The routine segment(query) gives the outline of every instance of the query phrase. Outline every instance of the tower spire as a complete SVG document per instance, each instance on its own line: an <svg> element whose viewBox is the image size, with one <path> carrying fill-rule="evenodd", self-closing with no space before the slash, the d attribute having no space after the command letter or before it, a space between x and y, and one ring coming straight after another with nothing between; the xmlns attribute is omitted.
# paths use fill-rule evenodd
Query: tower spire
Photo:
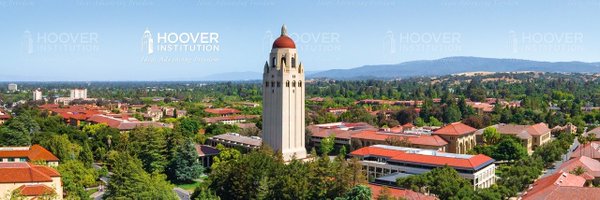
<svg viewBox="0 0 600 200"><path fill-rule="evenodd" d="M281 30L281 36L285 36L283 35L287 36L287 29L285 24L283 24Z"/></svg>

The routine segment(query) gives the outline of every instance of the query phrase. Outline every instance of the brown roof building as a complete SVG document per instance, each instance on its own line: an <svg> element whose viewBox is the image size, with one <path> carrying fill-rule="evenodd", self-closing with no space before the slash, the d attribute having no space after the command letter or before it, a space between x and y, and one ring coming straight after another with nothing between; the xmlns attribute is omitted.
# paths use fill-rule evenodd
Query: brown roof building
<svg viewBox="0 0 600 200"><path fill-rule="evenodd" d="M559 171L559 172L535 181L522 195L521 198L525 200L552 200L575 199L600 199L596 194L600 192L600 188L592 187L585 187L586 181L583 177L574 175L567 172Z"/></svg>
<svg viewBox="0 0 600 200"><path fill-rule="evenodd" d="M37 144L34 145L25 147L0 147L0 163L23 162L35 162L44 161L48 165L57 166L60 160L53 154L49 151L43 147Z"/></svg>
<svg viewBox="0 0 600 200"><path fill-rule="evenodd" d="M449 143L447 151L452 153L465 154L470 150L476 145L476 140L475 133L476 129L460 122L454 122L443 127L433 132L433 134L441 137Z"/></svg>

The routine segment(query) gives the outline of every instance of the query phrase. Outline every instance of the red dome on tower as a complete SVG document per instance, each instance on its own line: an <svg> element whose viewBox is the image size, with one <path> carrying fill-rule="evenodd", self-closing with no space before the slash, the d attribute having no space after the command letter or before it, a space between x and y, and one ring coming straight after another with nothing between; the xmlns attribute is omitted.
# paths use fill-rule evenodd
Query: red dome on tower
<svg viewBox="0 0 600 200"><path fill-rule="evenodd" d="M281 36L275 40L272 46L272 48L296 48L294 41L288 36L287 35L287 30L285 25L283 25L282 28L281 32Z"/></svg>

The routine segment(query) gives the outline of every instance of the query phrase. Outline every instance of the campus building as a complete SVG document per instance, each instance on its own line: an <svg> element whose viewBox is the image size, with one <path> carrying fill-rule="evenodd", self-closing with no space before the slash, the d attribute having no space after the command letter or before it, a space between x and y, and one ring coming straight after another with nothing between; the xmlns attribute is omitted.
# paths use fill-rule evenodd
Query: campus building
<svg viewBox="0 0 600 200"><path fill-rule="evenodd" d="M453 168L458 172L460 176L470 180L475 188L487 188L494 184L496 179L494 159L482 154L477 155L473 155L446 153L433 150L412 148L383 145L372 145L374 146L364 147L350 153L350 155L359 159L362 166L369 178L373 179L385 176L392 176L396 175L401 176L426 173L435 168L447 166Z"/></svg>
<svg viewBox="0 0 600 200"><path fill-rule="evenodd" d="M441 137L449 143L447 150L447 152L461 154L466 154L470 150L475 147L476 143L476 138L475 133L476 129L460 122L454 122L435 131L432 135L437 135Z"/></svg>

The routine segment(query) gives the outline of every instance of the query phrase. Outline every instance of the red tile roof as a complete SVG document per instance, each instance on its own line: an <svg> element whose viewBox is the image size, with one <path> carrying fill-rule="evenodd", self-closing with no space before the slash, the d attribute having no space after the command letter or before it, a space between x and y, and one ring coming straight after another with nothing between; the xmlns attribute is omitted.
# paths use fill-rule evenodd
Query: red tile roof
<svg viewBox="0 0 600 200"><path fill-rule="evenodd" d="M55 169L45 166L38 165L34 165L30 163L24 162L13 162L11 163L0 163L0 183L22 183L45 182L51 182L53 177L60 177L60 175Z"/></svg>
<svg viewBox="0 0 600 200"><path fill-rule="evenodd" d="M16 147L12 148L10 147L6 147L0 148L0 158L26 158L30 159L27 161L60 161L57 157L49 151L43 147L37 144L27 147Z"/></svg>
<svg viewBox="0 0 600 200"><path fill-rule="evenodd" d="M411 190L401 189L392 188L388 187L391 196L395 198L400 198L408 200L433 200L438 199L435 197L426 195L421 193L415 192ZM381 192L384 186L381 186L373 184L369 184L368 186L370 187L372 195L372 199L377 199Z"/></svg>
<svg viewBox="0 0 600 200"><path fill-rule="evenodd" d="M20 195L25 196L38 196L55 194L55 192L53 189L46 185L42 184L35 184L33 185L23 185L16 189L16 191L18 191Z"/></svg>
<svg viewBox="0 0 600 200"><path fill-rule="evenodd" d="M582 167L585 171L581 176L585 178L587 180L592 180L596 178L600 178L600 161L590 158L586 156L580 156L582 157L574 158L562 164L559 169L566 172L570 172L579 167Z"/></svg>
<svg viewBox="0 0 600 200"><path fill-rule="evenodd" d="M411 144L418 145L431 146L440 147L444 146L448 144L445 140L440 137L436 135L417 135L397 133L385 132L376 131L372 130L366 130L353 135L352 138L360 139L364 140L385 141L386 139L396 137L400 139L407 139Z"/></svg>
<svg viewBox="0 0 600 200"><path fill-rule="evenodd" d="M571 158L577 158L575 157L586 156L595 159L600 159L600 141L591 141L593 142L584 145L580 145L572 154L571 152Z"/></svg>
<svg viewBox="0 0 600 200"><path fill-rule="evenodd" d="M551 130L548 126L547 124L543 123L540 123L533 125L527 128L526 130L529 134L534 135L542 135L551 132Z"/></svg>
<svg viewBox="0 0 600 200"><path fill-rule="evenodd" d="M224 121L239 120L251 119L256 118L259 116L257 115L236 115L232 116L214 117L203 118L208 123L216 123Z"/></svg>
<svg viewBox="0 0 600 200"><path fill-rule="evenodd" d="M235 114L240 113L240 111L236 109L228 108L207 108L203 111L213 114L221 115L230 114Z"/></svg>
<svg viewBox="0 0 600 200"><path fill-rule="evenodd" d="M452 135L459 136L473 133L478 130L474 128L462 123L463 122L454 122L435 131L434 134L443 135Z"/></svg>
<svg viewBox="0 0 600 200"><path fill-rule="evenodd" d="M110 127L118 129L123 131L127 130L131 130L136 128L139 127L153 127L162 128L164 127L171 128L171 125L163 123L148 121L131 121L124 119L112 117L104 115L95 115L86 120L95 123L102 123L107 125Z"/></svg>
<svg viewBox="0 0 600 200"><path fill-rule="evenodd" d="M586 188L584 187L586 180L582 177L571 174L567 172L560 171L556 173L546 177L540 179L534 182L530 187L522 196L523 199L562 199L560 197L565 197L569 196L568 200L569 199L580 199L578 198L572 198L577 196L577 190ZM600 191L600 187L598 189L594 191ZM590 199L588 198L582 198L585 199Z"/></svg>
<svg viewBox="0 0 600 200"><path fill-rule="evenodd" d="M493 159L483 154L473 155L455 154L439 152L436 152L432 154L424 153L417 153L389 148L381 148L387 145L373 145L375 146L366 147L353 151L350 155L357 156L371 156L386 157L392 160L396 161L414 163L435 166L442 166L447 165L451 167L469 169L476 169L483 166L485 164L493 162ZM429 152L433 150L416 149Z"/></svg>
<svg viewBox="0 0 600 200"><path fill-rule="evenodd" d="M351 139L352 135L356 134L363 130L377 130L373 126L367 123L363 122L352 123L340 122L335 123L321 124L316 124L308 126L306 129L311 131L313 137L324 138L334 134L337 139L343 139L347 140Z"/></svg>

